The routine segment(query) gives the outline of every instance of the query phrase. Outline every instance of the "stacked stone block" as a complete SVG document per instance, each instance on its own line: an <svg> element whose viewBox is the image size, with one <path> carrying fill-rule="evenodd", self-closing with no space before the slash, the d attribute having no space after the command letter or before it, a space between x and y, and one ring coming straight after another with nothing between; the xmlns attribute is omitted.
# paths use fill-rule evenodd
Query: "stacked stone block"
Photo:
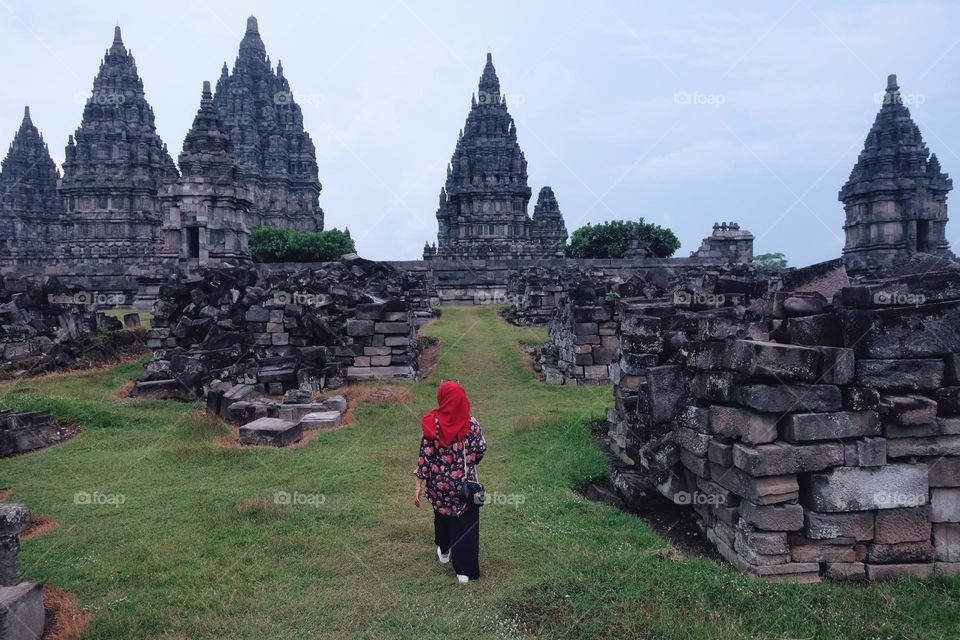
<svg viewBox="0 0 960 640"><path fill-rule="evenodd" d="M45 612L43 604L43 584L35 582L21 582L18 558L20 547L20 537L31 525L30 513L23 504L5 504L0 504L0 638L7 640L39 640L43 634L45 622Z"/></svg>
<svg viewBox="0 0 960 640"><path fill-rule="evenodd" d="M154 360L147 364L147 373L136 384L135 393L192 400L202 397L214 382L249 386L256 392L277 395L296 389L312 392L339 385L344 377L351 380L413 379L417 374L419 350L416 317L405 294L402 275L390 267L353 256L320 268L289 272L259 272L254 268L203 269L197 277L180 278L160 288L152 329L146 334L148 346L155 350Z"/></svg>
<svg viewBox="0 0 960 640"><path fill-rule="evenodd" d="M611 443L622 459L642 472L648 484L678 503L693 505L712 544L741 571L772 580L819 581L822 576L876 580L905 575L928 576L937 568L949 574L960 571L960 383L957 376L960 338L960 274L953 272L867 283L842 289L832 304L816 293L776 292L732 307L696 312L648 302L621 304L618 334L621 346L611 420Z"/></svg>
<svg viewBox="0 0 960 640"><path fill-rule="evenodd" d="M557 310L549 328L549 342L543 351L546 382L556 384L606 384L610 378L610 369L618 353L614 304L602 302L598 303L592 299L571 299Z"/></svg>

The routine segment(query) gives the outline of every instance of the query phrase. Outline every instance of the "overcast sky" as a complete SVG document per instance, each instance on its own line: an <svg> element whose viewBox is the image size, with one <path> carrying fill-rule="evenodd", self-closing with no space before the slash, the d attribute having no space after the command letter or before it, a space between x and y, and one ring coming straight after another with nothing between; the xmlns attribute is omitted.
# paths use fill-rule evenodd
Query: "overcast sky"
<svg viewBox="0 0 960 640"><path fill-rule="evenodd" d="M843 243L843 209L837 198L875 116L888 73L897 73L901 90L928 145L948 173L960 176L960 2L821 3L812 1L643 3L626 1L476 2L256 2L245 0L189 2L0 2L0 140L12 140L26 103L59 164L68 135L77 127L99 63L117 24L134 55L162 137L176 158L198 106L202 80L216 81L223 61L232 67L248 14L255 14L271 61L281 60L317 150L327 228L349 226L361 254L376 259L418 258L425 240L435 241L438 193L489 49L513 114L535 197L542 185L553 186L570 231L588 222L641 217L672 228L682 240L681 257L696 249L715 221L736 221L756 235L755 252L783 251L796 267L839 256ZM960 223L947 228L953 248L960 249Z"/></svg>

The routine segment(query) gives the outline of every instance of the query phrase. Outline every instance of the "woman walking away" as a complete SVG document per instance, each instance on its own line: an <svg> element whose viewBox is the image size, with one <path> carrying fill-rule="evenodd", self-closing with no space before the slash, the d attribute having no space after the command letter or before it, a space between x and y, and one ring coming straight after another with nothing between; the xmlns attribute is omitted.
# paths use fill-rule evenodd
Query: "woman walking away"
<svg viewBox="0 0 960 640"><path fill-rule="evenodd" d="M482 502L482 488L477 482L476 467L484 455L486 444L479 423L470 413L469 401L463 387L455 381L444 381L439 386L437 396L438 407L421 419L422 435L416 471L415 506L420 507L425 479L427 497L434 509L434 531L438 558L441 563L452 561L459 583L466 583L479 577L479 506ZM481 493L475 496L469 496L477 488Z"/></svg>

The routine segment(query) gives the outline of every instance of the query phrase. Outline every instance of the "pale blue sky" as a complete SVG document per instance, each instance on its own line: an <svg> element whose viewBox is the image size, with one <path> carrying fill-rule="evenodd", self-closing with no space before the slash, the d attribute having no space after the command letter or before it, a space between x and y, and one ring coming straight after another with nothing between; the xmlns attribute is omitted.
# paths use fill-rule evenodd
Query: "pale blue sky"
<svg viewBox="0 0 960 640"><path fill-rule="evenodd" d="M902 91L926 141L947 172L960 177L960 32L960 4L947 2L738 2L649 3L583 0L579 2L251 2L0 2L0 140L11 140L27 103L58 164L68 135L76 128L93 78L117 22L135 56L161 134L175 158L197 108L202 80L216 81L222 62L232 65L248 14L256 14L271 61L281 60L317 149L328 228L349 226L361 253L372 258L416 258L426 239L435 240L437 195L487 53L490 49L527 158L531 189L552 185L571 230L587 222L641 216L674 229L684 244L677 255L688 255L717 221L734 220L757 235L756 252L783 251L797 267L841 254L843 209L836 199L874 119L887 74L897 72ZM960 248L960 222L947 226L953 248Z"/></svg>

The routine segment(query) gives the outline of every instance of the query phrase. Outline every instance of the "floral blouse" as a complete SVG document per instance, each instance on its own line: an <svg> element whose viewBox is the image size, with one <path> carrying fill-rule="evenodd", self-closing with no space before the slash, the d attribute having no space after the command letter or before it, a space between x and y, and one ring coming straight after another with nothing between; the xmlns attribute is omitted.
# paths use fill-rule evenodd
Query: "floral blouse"
<svg viewBox="0 0 960 640"><path fill-rule="evenodd" d="M470 477L476 479L476 464L482 460L487 446L478 421L471 416L469 429L462 442L455 442L449 447L444 447L435 439L431 441L424 436L421 440L418 462L413 476L426 480L426 495L435 510L442 515L461 516L466 509L466 505L460 500L459 493L465 475L464 448L466 452L466 466L470 471Z"/></svg>

